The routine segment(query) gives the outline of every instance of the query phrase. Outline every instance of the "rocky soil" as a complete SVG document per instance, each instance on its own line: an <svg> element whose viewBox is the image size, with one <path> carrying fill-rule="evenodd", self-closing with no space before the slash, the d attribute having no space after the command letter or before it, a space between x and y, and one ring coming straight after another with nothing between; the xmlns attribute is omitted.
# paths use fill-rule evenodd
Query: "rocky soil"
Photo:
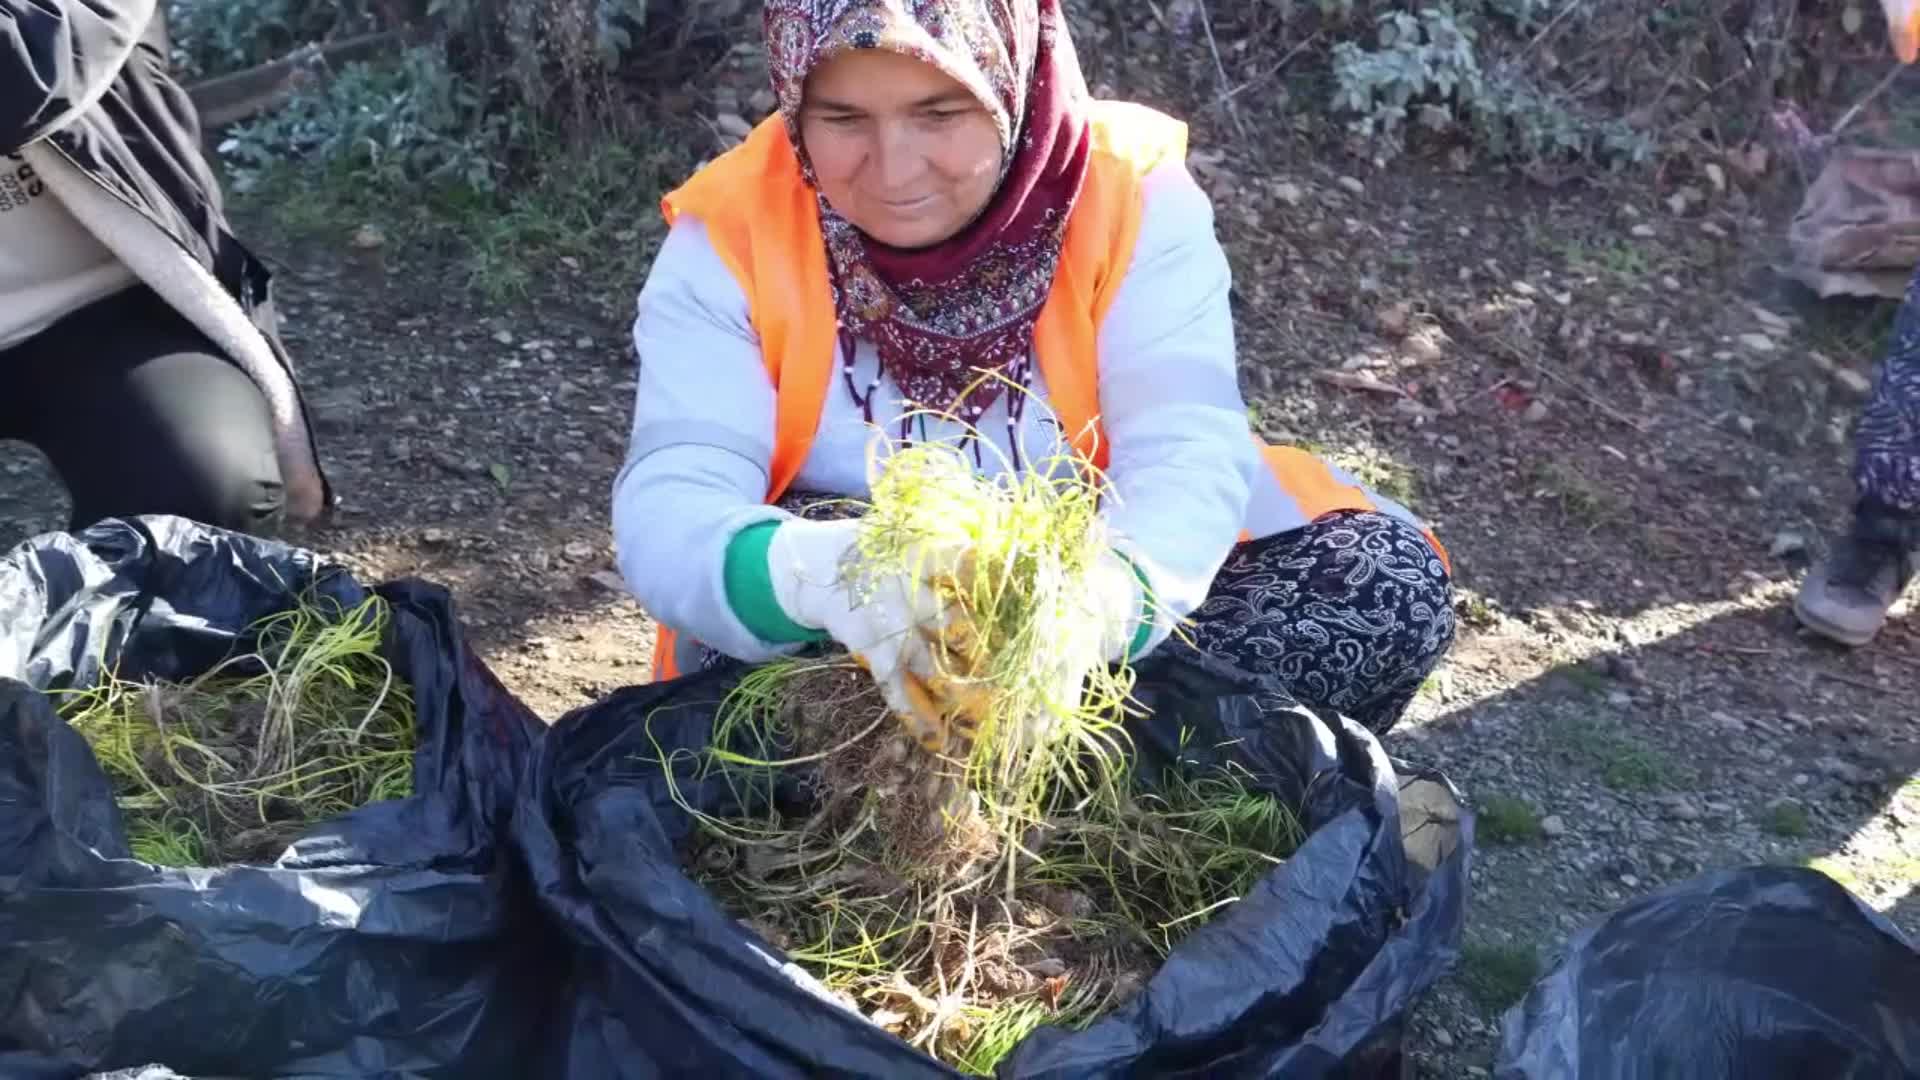
<svg viewBox="0 0 1920 1080"><path fill-rule="evenodd" d="M1206 106L1205 80L1130 63L1122 90L1195 116L1193 167L1218 200L1218 226L1235 262L1245 389L1265 435L1320 448L1430 516L1456 559L1463 629L1454 651L1388 745L1393 754L1444 770L1482 813L1466 957L1415 1018L1421 1075L1485 1075L1501 1013L1575 929L1635 896L1707 870L1759 862L1816 864L1911 932L1920 932L1920 623L1912 596L1874 645L1849 653L1808 639L1790 617L1791 593L1849 505L1846 430L1861 401L1886 309L1814 303L1766 270L1794 195L1780 169L1716 184L1644 177L1552 189L1491 171L1462 171L1447 153L1375 162L1274 96L1267 109L1242 98L1246 139ZM467 293L443 255L392 245L372 257L349 240L360 221L297 237L279 226L276 206L245 206L247 233L280 264L286 319L346 506L336 524L297 539L337 554L369 579L414 573L449 586L501 677L549 718L646 675L651 628L613 573L606 500L625 442L634 374L626 332L638 280L602 280L579 264L542 266L525 301L504 306ZM30 451L0 449L0 544L58 525L64 509L56 482ZM760 106L748 56L715 93L688 99L718 121L691 138L722 140ZM688 164L723 143L690 144ZM642 244L658 226L634 220Z"/></svg>

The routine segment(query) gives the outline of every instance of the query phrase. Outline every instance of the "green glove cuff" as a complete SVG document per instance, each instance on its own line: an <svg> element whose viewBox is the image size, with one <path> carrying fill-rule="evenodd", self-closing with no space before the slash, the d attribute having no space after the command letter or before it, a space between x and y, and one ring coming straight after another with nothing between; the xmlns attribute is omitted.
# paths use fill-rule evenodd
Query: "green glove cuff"
<svg viewBox="0 0 1920 1080"><path fill-rule="evenodd" d="M1127 654L1128 659L1135 657L1144 649L1151 639L1155 625L1153 608L1150 600L1151 590L1149 581L1144 571L1133 560L1122 554L1121 557L1133 572L1141 587L1143 599L1140 623L1133 638L1128 647Z"/></svg>
<svg viewBox="0 0 1920 1080"><path fill-rule="evenodd" d="M763 641L779 645L829 640L829 634L795 623L780 606L772 585L769 550L780 521L766 521L749 526L739 531L728 543L723 561L723 578L726 600L733 613L748 630Z"/></svg>

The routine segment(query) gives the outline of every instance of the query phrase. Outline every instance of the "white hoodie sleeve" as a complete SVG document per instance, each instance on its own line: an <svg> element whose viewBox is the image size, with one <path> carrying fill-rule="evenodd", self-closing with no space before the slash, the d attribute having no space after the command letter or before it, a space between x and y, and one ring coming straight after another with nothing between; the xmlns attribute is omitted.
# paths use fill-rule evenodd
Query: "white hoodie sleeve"
<svg viewBox="0 0 1920 1080"><path fill-rule="evenodd" d="M634 332L639 368L629 454L614 484L612 518L618 565L635 598L654 618L728 655L756 663L793 650L761 641L740 622L727 600L723 574L727 544L740 529L760 521L785 519L786 513L764 504L775 425L775 396L749 316L746 297L694 218L682 217L666 237L640 294Z"/></svg>
<svg viewBox="0 0 1920 1080"><path fill-rule="evenodd" d="M1212 202L1178 162L1159 167L1146 178L1143 218L1131 264L1099 332L1099 395L1110 456L1107 470L1116 505L1107 513L1115 547L1144 573L1160 609L1143 654L1166 640L1176 623L1198 607L1239 536L1261 461L1237 381L1235 337L1229 298L1232 271L1215 234Z"/></svg>

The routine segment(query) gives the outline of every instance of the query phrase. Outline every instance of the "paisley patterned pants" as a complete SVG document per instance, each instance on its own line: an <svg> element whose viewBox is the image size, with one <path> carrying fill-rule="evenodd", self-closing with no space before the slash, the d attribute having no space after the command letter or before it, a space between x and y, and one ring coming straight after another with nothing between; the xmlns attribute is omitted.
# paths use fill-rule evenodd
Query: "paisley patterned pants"
<svg viewBox="0 0 1920 1080"><path fill-rule="evenodd" d="M1184 629L1194 646L1245 671L1274 675L1294 700L1276 694L1264 707L1281 711L1296 703L1341 712L1379 734L1393 728L1452 643L1456 627L1449 576L1422 533L1399 519L1380 513L1343 511L1324 516L1304 528L1239 544L1219 571L1208 596ZM815 519L843 516L839 506L814 496L793 495L781 504L798 515ZM703 657L703 666L721 659L710 652Z"/></svg>
<svg viewBox="0 0 1920 1080"><path fill-rule="evenodd" d="M1244 670L1275 675L1300 704L1340 711L1380 735L1394 726L1453 642L1456 626L1449 577L1436 554L1420 531L1390 515L1367 512L1337 512L1297 530L1240 544L1218 572L1207 600L1192 614L1190 631L1197 647ZM1290 702L1274 701L1270 708L1285 708Z"/></svg>
<svg viewBox="0 0 1920 1080"><path fill-rule="evenodd" d="M1861 498L1899 514L1920 516L1920 272L1915 272L1897 315L1890 345L1883 359L1869 400L1859 420L1855 435L1854 483Z"/></svg>

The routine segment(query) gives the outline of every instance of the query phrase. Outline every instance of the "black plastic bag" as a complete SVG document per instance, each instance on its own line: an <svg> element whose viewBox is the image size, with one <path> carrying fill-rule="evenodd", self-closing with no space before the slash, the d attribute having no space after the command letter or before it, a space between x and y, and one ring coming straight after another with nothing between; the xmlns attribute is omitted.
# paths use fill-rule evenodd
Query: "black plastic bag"
<svg viewBox="0 0 1920 1080"><path fill-rule="evenodd" d="M1449 784L1435 776L1400 781L1375 739L1357 724L1300 710L1285 722L1262 722L1250 696L1262 683L1184 649L1183 656L1142 663L1137 694L1153 718L1131 726L1143 779L1179 756L1199 764L1223 743L1270 790L1301 810L1310 837L1297 853L1245 897L1187 938L1134 1002L1080 1032L1043 1027L1001 1064L1007 1077L1399 1076L1405 1010L1454 959L1464 916L1472 822ZM830 998L811 977L728 915L682 871L675 850L693 823L669 794L659 763L663 750L706 747L717 706L743 670L731 665L664 684L628 688L559 720L542 745L513 825L543 903L570 936L565 1054L544 1075L583 1078L678 1076L775 1078L825 1075L903 1078L956 1075ZM681 794L708 813L730 814L734 795L720 778L698 783L684 770Z"/></svg>
<svg viewBox="0 0 1920 1080"><path fill-rule="evenodd" d="M305 586L350 606L368 592L308 552L167 517L107 521L79 534L43 535L0 559L0 901L0 1077L61 1077L159 1062L189 1075L522 1077L546 997L532 976L541 954L525 881L502 844L518 778L544 728L467 650L443 589L409 581L376 588L393 610L384 655L413 690L419 727L412 798L368 806L309 830L276 865L167 870L132 860L110 786L85 741L59 718L44 691L89 686L106 666L125 678L187 679L225 658L246 626L284 609Z"/></svg>
<svg viewBox="0 0 1920 1080"><path fill-rule="evenodd" d="M1825 874L1798 867L1754 867L1704 875L1641 898L1578 934L1553 968L1505 1018L1496 1076L1504 1080L1633 1080L1670 1077L1740 1080L1864 1080L1920 1077L1920 953L1890 924Z"/></svg>

